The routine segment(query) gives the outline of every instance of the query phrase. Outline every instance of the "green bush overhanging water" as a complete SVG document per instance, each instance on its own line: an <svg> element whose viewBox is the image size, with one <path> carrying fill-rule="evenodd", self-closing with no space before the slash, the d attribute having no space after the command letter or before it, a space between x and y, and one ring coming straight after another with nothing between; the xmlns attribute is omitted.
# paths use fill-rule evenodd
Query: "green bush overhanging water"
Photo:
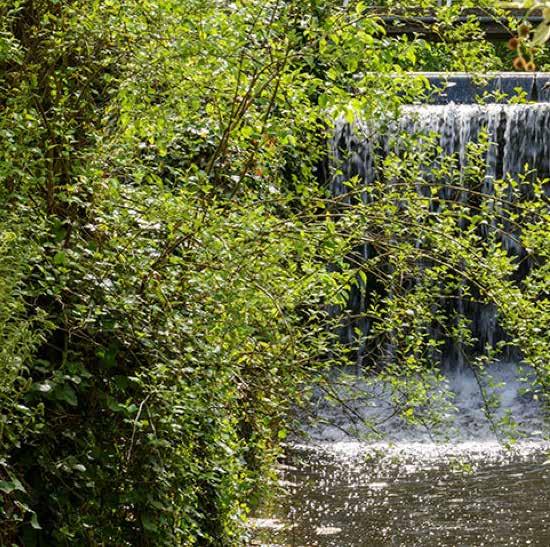
<svg viewBox="0 0 550 547"><path fill-rule="evenodd" d="M362 2L300 1L132 0L112 1L7 0L0 2L0 396L0 543L26 545L238 545L247 513L287 433L287 410L305 399L321 370L343 360L348 349L338 345L334 334L341 318L327 312L344 308L350 288L370 277L395 289L386 311L388 332L401 328L403 310L422 322L434 297L427 281L411 292L399 292L397 283L414 274L420 251L432 261L427 275L458 283L466 275L480 286L479 297L495 301L513 338L520 336L524 353L538 371L539 391L548 388L548 264L547 211L537 192L523 203L516 220L523 223L522 235L538 266L521 286L508 275L517 266L495 239L484 241L458 229L458 217L476 227L488 212L452 208L431 224L423 197L413 192L377 191L374 204L331 197L320 174L328 162L326 143L337 115L378 117L423 94L426 82L403 73L417 69L484 70L505 66L492 44L469 39L479 33L475 20L459 30L449 27L441 44L385 37L383 28ZM402 344L395 347L395 383L421 373L431 341L404 329ZM357 264L347 258L366 236L394 267L388 277L376 261ZM412 157L388 162L387 170L397 169L405 187L419 176ZM421 231L430 243L421 250L411 243ZM403 77L383 79L371 76L397 72ZM421 382L410 396L422 399ZM441 17L453 18L453 8L445 8ZM361 191L352 179L349 193Z"/></svg>

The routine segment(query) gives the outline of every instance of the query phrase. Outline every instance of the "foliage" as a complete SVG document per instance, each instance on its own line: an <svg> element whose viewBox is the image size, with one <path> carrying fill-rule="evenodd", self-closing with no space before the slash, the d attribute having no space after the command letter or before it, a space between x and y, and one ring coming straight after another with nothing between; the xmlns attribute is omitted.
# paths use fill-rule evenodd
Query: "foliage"
<svg viewBox="0 0 550 547"><path fill-rule="evenodd" d="M16 218L10 215L4 215L1 222L0 257L0 335L3 343L0 352L0 407L3 411L0 415L0 445L2 449L0 460L0 491L4 497L4 502L0 507L0 518L6 527L2 532L8 535L26 518L35 519L36 515L29 505L26 489L4 456L11 451L16 450L34 434L38 434L43 426L43 405L29 405L27 398L35 387L28 376L28 369L34 352L42 341L50 326L40 309L30 316L26 313L24 279L30 272L32 262L40 252L35 246L29 247L24 240L24 229Z"/></svg>
<svg viewBox="0 0 550 547"><path fill-rule="evenodd" d="M517 53L514 61L514 67L517 69L523 69L527 71L532 71L536 70L535 57L536 54L550 38L550 5L546 2L536 2L532 0L527 0L522 3L501 3L506 7L516 7L526 9L526 14L518 29L518 34L509 40L509 48ZM533 12L541 12L543 20L534 29L527 19ZM525 59L526 54L530 60Z"/></svg>
<svg viewBox="0 0 550 547"><path fill-rule="evenodd" d="M262 479L287 433L285 419L289 407L304 400L304 385L345 354L332 335L339 318L328 313L344 306L350 289L377 263L355 265L347 258L366 232L374 234L397 267L388 282L415 267L416 252L405 240L426 228L422 222L406 233L403 222L423 213L423 202L411 198L411 211L395 211L395 194L381 191L376 204L342 208L323 185L327 159L326 136L336 116L374 116L397 111L406 98L422 96L427 84L422 78L372 76L423 68L487 68L498 61L487 44L470 56L465 47L457 58L448 44L430 57L430 45L421 41L390 40L361 1L344 8L331 0L246 2L147 0L109 1L3 0L0 4L0 176L1 180L0 297L0 402L0 542L29 545L238 545L244 521ZM506 260L498 253L469 272L495 287L507 276ZM455 232L435 236L433 257L451 253L456 263L469 239ZM525 305L521 317L537 315L530 301L544 288L545 274L533 273L532 293L516 293ZM523 322L534 360L543 358L534 323ZM543 243L543 225L533 220L529 233L534 248ZM423 311L430 297L428 284L412 296ZM460 38L479 30L473 22Z"/></svg>
<svg viewBox="0 0 550 547"><path fill-rule="evenodd" d="M322 83L312 72L322 29L315 20L309 32L300 28L301 11L293 4L282 9L275 3L223 9L216 3L82 2L3 3L2 157L3 202L10 212L5 225L17 217L23 235L4 239L2 263L13 267L13 280L7 278L4 310L8 352L29 329L30 334L6 367L5 420L13 430L2 440L3 484L2 540L46 544L222 544L235 541L246 513L250 491L285 431L280 419L291 401L300 399L300 381L328 347L321 303L338 291L340 272L326 272L326 263L341 262L349 247L345 236L325 230L325 191L320 189L313 170L324 150L317 133L323 126L317 88ZM10 241L17 241L18 259L13 261ZM340 70L341 57L330 62Z"/></svg>

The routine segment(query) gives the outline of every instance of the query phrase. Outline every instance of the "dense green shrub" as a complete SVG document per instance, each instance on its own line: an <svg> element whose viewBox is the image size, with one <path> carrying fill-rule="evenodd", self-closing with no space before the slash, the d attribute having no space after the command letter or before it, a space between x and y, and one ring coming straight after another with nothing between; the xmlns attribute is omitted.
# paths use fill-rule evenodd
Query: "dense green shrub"
<svg viewBox="0 0 550 547"><path fill-rule="evenodd" d="M327 311L345 303L350 286L378 265L357 265L361 275L344 258L364 236L366 224L386 244L403 234L402 245L391 258L405 269L415 261L414 251L407 246L402 222L383 222L396 217L392 193L381 198L374 215L371 207L345 208L320 183L327 150L325 138L333 116L395 111L408 94L422 93L426 82L407 77L377 81L371 75L426 66L421 59L427 44L387 40L379 23L357 2L345 10L329 0L245 2L147 0L109 1L4 0L0 5L0 169L2 212L0 219L0 418L0 542L30 545L236 545L258 485L286 434L285 412L304 398L304 385L319 368L339 358ZM451 255L455 265L464 254L434 233L433 251ZM486 283L498 284L504 276L495 274Z"/></svg>
<svg viewBox="0 0 550 547"><path fill-rule="evenodd" d="M281 175L298 138L319 125L314 108L300 129L287 125L304 92L302 84L283 89L295 79L282 33L294 20L284 19L274 31L275 41L262 44L279 60L264 67L245 57L260 36L244 36L252 13L223 13L215 3L72 2L64 5L48 1L3 3L2 152L3 205L9 212L3 221L2 268L5 273L2 307L3 354L2 403L2 540L36 544L224 544L237 542L253 488L286 430L280 421L290 401L299 399L300 381L327 347L321 302L338 289L340 273L326 273L326 263L346 253L346 240L324 229L324 191L317 191L312 171L319 153L301 157L293 167L301 176L299 193L286 192L299 181ZM229 61L242 70L224 74L227 47L236 54Z"/></svg>
<svg viewBox="0 0 550 547"><path fill-rule="evenodd" d="M27 310L25 281L31 270L30 264L39 254L39 250L23 239L24 231L17 218L5 214L1 222L0 249L0 337L2 344L0 351L0 439L0 490L3 496L3 502L0 506L0 518L3 524L3 533L7 538L14 534L24 518L35 518L20 476L6 456L17 450L34 435L39 434L43 426L43 405L29 405L28 396L35 387L29 374L33 356L49 331L49 326L41 309L30 315Z"/></svg>

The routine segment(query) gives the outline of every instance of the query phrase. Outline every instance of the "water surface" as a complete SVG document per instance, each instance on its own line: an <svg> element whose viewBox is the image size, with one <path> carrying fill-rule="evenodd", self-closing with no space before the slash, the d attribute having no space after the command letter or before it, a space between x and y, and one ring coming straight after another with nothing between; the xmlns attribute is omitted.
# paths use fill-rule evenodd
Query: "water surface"
<svg viewBox="0 0 550 547"><path fill-rule="evenodd" d="M395 545L531 545L550 546L550 465L546 464L548 447L541 443L524 443L509 451L495 443L473 442L450 446L420 443L366 445L359 443L333 443L322 445L289 447L287 460L281 468L282 493L254 519L254 545L268 545L341 547Z"/></svg>

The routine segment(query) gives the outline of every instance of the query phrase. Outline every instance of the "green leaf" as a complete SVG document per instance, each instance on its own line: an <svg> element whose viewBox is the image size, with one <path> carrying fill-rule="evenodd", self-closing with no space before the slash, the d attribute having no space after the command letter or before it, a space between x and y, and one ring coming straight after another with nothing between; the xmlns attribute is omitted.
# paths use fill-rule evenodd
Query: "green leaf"
<svg viewBox="0 0 550 547"><path fill-rule="evenodd" d="M9 494L15 490L15 486L13 482L5 481L0 481L0 491L4 492L5 494Z"/></svg>
<svg viewBox="0 0 550 547"><path fill-rule="evenodd" d="M33 512L31 516L31 518L30 523L33 529L40 530L42 529L41 525L39 524L38 519L36 513Z"/></svg>
<svg viewBox="0 0 550 547"><path fill-rule="evenodd" d="M50 381L46 381L38 384L34 384L34 388L38 391L42 392L43 393L48 393L53 389L54 385Z"/></svg>
<svg viewBox="0 0 550 547"><path fill-rule="evenodd" d="M157 532L158 528L152 516L148 513L145 513L141 515L141 521L144 529L150 532Z"/></svg>
<svg viewBox="0 0 550 547"><path fill-rule="evenodd" d="M65 264L66 260L66 256L64 252L60 251L54 255L54 259L53 260L55 265L61 265Z"/></svg>
<svg viewBox="0 0 550 547"><path fill-rule="evenodd" d="M241 135L245 138L248 138L252 136L254 132L254 130L252 127L248 126L243 126L240 131Z"/></svg>
<svg viewBox="0 0 550 547"><path fill-rule="evenodd" d="M70 385L66 384L62 384L61 386L57 387L54 393L56 399L67 402L70 406L77 406L78 402L76 394L74 390Z"/></svg>
<svg viewBox="0 0 550 547"><path fill-rule="evenodd" d="M538 26L535 30L531 41L533 45L538 46L542 45L550 39L550 25L545 21Z"/></svg>
<svg viewBox="0 0 550 547"><path fill-rule="evenodd" d="M124 407L117 402L114 398L108 395L107 398L107 406L111 411L115 412L119 412L125 409L124 408Z"/></svg>

